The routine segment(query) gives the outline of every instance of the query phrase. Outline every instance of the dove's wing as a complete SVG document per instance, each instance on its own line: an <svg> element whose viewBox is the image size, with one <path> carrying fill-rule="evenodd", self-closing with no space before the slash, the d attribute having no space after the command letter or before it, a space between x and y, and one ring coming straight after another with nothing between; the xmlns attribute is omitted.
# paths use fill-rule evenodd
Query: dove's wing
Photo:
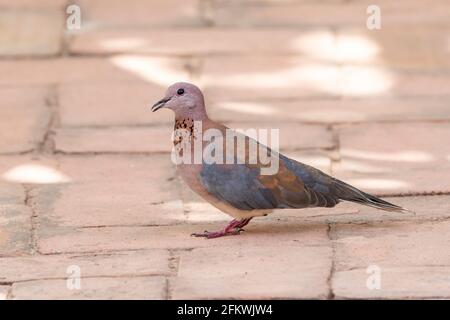
<svg viewBox="0 0 450 320"><path fill-rule="evenodd" d="M243 210L287 208L324 207L333 207L342 200L350 201L389 211L407 211L402 208L359 190L314 168L283 156L279 154L279 169L277 173L272 175L261 175L261 165L232 164L204 164L200 174L200 180L208 192L223 201L236 208Z"/></svg>
<svg viewBox="0 0 450 320"><path fill-rule="evenodd" d="M204 164L200 174L201 181L207 191L223 201L241 210L285 208L326 207L333 207L340 201L329 186L332 182L332 178L318 170L281 156L279 160L279 171L273 175L261 175L261 165L232 164L228 165L214 164Z"/></svg>

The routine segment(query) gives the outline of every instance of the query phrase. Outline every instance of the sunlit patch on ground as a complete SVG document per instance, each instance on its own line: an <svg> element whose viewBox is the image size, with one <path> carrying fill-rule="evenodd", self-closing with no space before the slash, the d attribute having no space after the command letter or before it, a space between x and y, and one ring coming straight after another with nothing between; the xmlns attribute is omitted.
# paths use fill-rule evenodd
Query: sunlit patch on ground
<svg viewBox="0 0 450 320"><path fill-rule="evenodd" d="M16 166L3 173L2 176L3 180L10 182L20 183L41 184L45 184L66 183L72 180L67 176L61 172L53 168L46 166L38 164L29 164L24 164Z"/></svg>

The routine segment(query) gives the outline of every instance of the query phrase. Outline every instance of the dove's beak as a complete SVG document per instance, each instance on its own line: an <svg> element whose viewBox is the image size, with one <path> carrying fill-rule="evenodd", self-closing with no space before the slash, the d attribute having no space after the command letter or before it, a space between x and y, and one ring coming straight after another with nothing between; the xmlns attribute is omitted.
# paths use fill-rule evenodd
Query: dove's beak
<svg viewBox="0 0 450 320"><path fill-rule="evenodd" d="M164 98L160 100L152 106L151 110L154 112L158 110L163 107L164 107L164 105L172 98Z"/></svg>

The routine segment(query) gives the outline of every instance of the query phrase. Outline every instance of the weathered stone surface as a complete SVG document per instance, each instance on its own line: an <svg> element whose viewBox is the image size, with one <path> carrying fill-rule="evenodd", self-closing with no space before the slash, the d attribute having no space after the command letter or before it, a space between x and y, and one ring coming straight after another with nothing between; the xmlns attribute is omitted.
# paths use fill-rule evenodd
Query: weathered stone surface
<svg viewBox="0 0 450 320"><path fill-rule="evenodd" d="M0 119L8 119L0 124L0 153L9 153L29 151L37 147L38 143L42 141L50 119L50 108L46 105L49 92L48 88L30 88L32 87L22 88L15 87L13 88L4 88L0 89L0 94L3 98L0 102Z"/></svg>
<svg viewBox="0 0 450 320"><path fill-rule="evenodd" d="M9 293L11 289L11 286L1 285L0 286L0 300L7 300L9 297Z"/></svg>
<svg viewBox="0 0 450 320"><path fill-rule="evenodd" d="M246 246L238 248L225 247L212 249L208 248L195 249L189 252L183 252L180 258L178 277L174 281L172 299L251 299L286 298L326 298L328 293L327 279L331 266L331 247L285 246L280 247L270 246Z"/></svg>
<svg viewBox="0 0 450 320"><path fill-rule="evenodd" d="M335 298L360 299L406 299L410 298L415 299L442 299L446 299L450 298L450 291L448 285L450 278L450 266L434 267L415 267L403 266L399 268L391 267L381 269L380 277L381 275L380 289L369 289L366 284L370 275L365 269L358 269L336 272L332 281Z"/></svg>
<svg viewBox="0 0 450 320"><path fill-rule="evenodd" d="M52 59L28 60L0 61L0 85L33 85L52 84L56 83L63 84L76 84L119 83L136 84L155 83L165 87L177 81L189 80L190 77L186 67L188 60L180 58L175 58L157 57L133 55L120 55L107 58L87 57L80 58L76 57Z"/></svg>
<svg viewBox="0 0 450 320"><path fill-rule="evenodd" d="M102 278L91 278L81 279L81 290L67 288L67 280L40 280L16 283L12 287L11 297L14 299L47 299L51 300L58 299L99 299L103 300L120 299L164 299L165 287L166 281L164 277L157 276L153 277L132 277Z"/></svg>
<svg viewBox="0 0 450 320"><path fill-rule="evenodd" d="M210 101L208 112L212 118L224 121L232 121L236 119L243 121L277 121L290 122L339 123L386 121L415 121L419 120L426 121L450 119L450 110L447 99L443 96L431 98L391 98L325 99L284 101L276 100L252 101L231 101L226 99L217 101Z"/></svg>
<svg viewBox="0 0 450 320"><path fill-rule="evenodd" d="M62 37L64 17L62 11L55 8L46 8L38 11L21 9L23 10L2 9L0 13L0 56L32 56L55 55L61 52L62 46Z"/></svg>
<svg viewBox="0 0 450 320"><path fill-rule="evenodd" d="M208 7L207 16L215 25L224 26L238 26L242 27L255 26L277 27L286 26L331 26L350 25L365 26L368 16L366 12L369 5L374 5L371 1L346 2L334 1L328 1L319 3L295 1L285 3L275 2L263 4L256 1L230 1L216 0ZM437 0L427 5L423 1L403 3L397 3L390 1L378 1L377 5L382 8L382 26L398 25L413 26L418 25L448 24L448 16L450 9L449 4L441 0Z"/></svg>
<svg viewBox="0 0 450 320"><path fill-rule="evenodd" d="M206 58L199 80L204 86L207 99L212 96L216 100L248 100L257 97L261 101L268 99L289 99L311 97L336 97L341 94L340 83L340 68L334 63L323 63L297 56L218 56Z"/></svg>
<svg viewBox="0 0 450 320"><path fill-rule="evenodd" d="M236 130L238 129L243 130L253 129L257 130L262 129L267 129L267 139L271 135L270 130L274 129L279 131L279 149L282 150L310 149L331 148L334 146L331 133L324 125L306 125L291 123L275 122L237 122L226 123L227 126ZM258 134L258 140L264 137L264 132L260 132L261 136Z"/></svg>
<svg viewBox="0 0 450 320"><path fill-rule="evenodd" d="M25 191L23 187L21 185L15 184L10 183L0 182L0 204L23 204L25 199Z"/></svg>
<svg viewBox="0 0 450 320"><path fill-rule="evenodd" d="M370 265L375 264L381 268L390 267L404 267L421 266L434 267L450 265L450 255L446 249L450 241L450 237L446 231L450 224L448 221L415 223L389 222L380 225L370 224L356 225L358 224L336 225L334 233L337 240L336 260L336 270L347 270L355 268L366 268Z"/></svg>
<svg viewBox="0 0 450 320"><path fill-rule="evenodd" d="M339 132L341 161L333 165L333 172L337 177L366 191L382 194L401 194L429 192L446 192L450 191L446 182L450 176L450 164L449 159L450 149L441 141L450 139L450 126L445 123L418 123L413 125L407 124L375 124L359 125L342 127Z"/></svg>
<svg viewBox="0 0 450 320"><path fill-rule="evenodd" d="M292 29L241 29L236 33L236 29L224 28L204 28L168 29L137 31L98 30L75 35L70 44L70 51L74 53L91 54L143 53L152 54L179 55L235 54L251 53L256 54L284 54L289 53L302 54L302 49L290 44L297 39L309 34L310 32ZM274 47L273 42L279 44ZM267 41L268 37L272 41Z"/></svg>
<svg viewBox="0 0 450 320"><path fill-rule="evenodd" d="M49 229L58 226L85 227L123 225L160 225L180 223L185 220L180 198L178 181L175 177L174 168L168 156L119 156L65 156L60 158L60 170L73 179L69 184L57 186L43 186L33 192L37 201L37 208L42 225L48 225Z"/></svg>
<svg viewBox="0 0 450 320"><path fill-rule="evenodd" d="M23 183L23 184L40 185L64 183L70 181L70 178L64 175L64 173L58 170L56 159L47 155L37 155L34 154L30 155L20 155L0 156L0 181L14 185L14 188L19 188L18 184Z"/></svg>
<svg viewBox="0 0 450 320"><path fill-rule="evenodd" d="M294 211L286 216L290 217L294 215L298 218L317 223L319 222L326 223L376 223L394 221L408 221L412 223L418 223L421 221L429 221L445 219L450 216L450 211L449 204L450 196L444 195L439 196L390 197L382 199L415 212L413 213L389 212L349 202L344 202L331 209L327 208L306 209L301 211ZM277 210L277 214L272 217L285 218L285 210Z"/></svg>
<svg viewBox="0 0 450 320"><path fill-rule="evenodd" d="M383 27L383 32L374 32L365 28L363 29L345 28L338 30L336 40L337 42L336 46L340 51L340 58L342 63L361 63L376 64L389 67L419 70L434 69L441 69L449 66L448 61L448 51L446 45L446 41L447 27L426 26L419 24L416 26L411 26L407 28L403 26L387 26ZM423 44L418 47L417 43ZM353 51L349 49L353 47Z"/></svg>
<svg viewBox="0 0 450 320"><path fill-rule="evenodd" d="M149 227L115 227L93 228L80 228L76 229L70 228L43 227L39 236L39 248L41 253L82 252L87 252L111 250L130 250L154 248L188 248L218 246L232 246L250 245L263 246L267 245L275 246L320 245L328 243L327 226L293 222L264 223L262 218L256 220L249 225L244 233L239 236L221 238L210 241L200 238L191 237L190 234L207 230L214 230L223 228L223 223L207 224L186 224L173 226Z"/></svg>
<svg viewBox="0 0 450 320"><path fill-rule="evenodd" d="M170 124L166 126L148 127L108 128L103 129L93 128L66 128L57 130L55 141L55 150L67 153L148 153L152 152L157 153L170 153L172 149L173 145L171 137L173 128Z"/></svg>
<svg viewBox="0 0 450 320"><path fill-rule="evenodd" d="M196 26L204 24L200 14L200 1L196 0L189 0L185 1L177 0L157 1L133 0L127 1L125 9L123 2L118 0L111 1L101 0L79 0L79 4L85 14L84 22L85 28L102 27L138 27L173 26L177 27L186 26Z"/></svg>
<svg viewBox="0 0 450 320"><path fill-rule="evenodd" d="M72 275L72 268L79 268L81 278L90 277L144 276L155 275L167 275L170 273L169 266L169 253L165 250L150 250L148 251L128 251L105 254L87 255L65 255L31 256L0 258L0 282L13 282L46 279L64 279Z"/></svg>
<svg viewBox="0 0 450 320"><path fill-rule="evenodd" d="M13 1L7 0L0 0L0 7L3 8L15 8L26 9L55 8L64 8L62 7L68 3L64 0L43 0L39 1L29 0L17 0Z"/></svg>
<svg viewBox="0 0 450 320"><path fill-rule="evenodd" d="M58 91L60 110L60 121L62 126L93 126L97 127L154 124L173 123L173 114L168 110L160 110L159 112L151 113L150 109L152 105L163 97L166 89L164 86L150 83L144 84L116 83L99 83L87 85L82 84L72 85L61 85Z"/></svg>
<svg viewBox="0 0 450 320"><path fill-rule="evenodd" d="M31 231L31 209L23 205L16 205L0 204L0 256L9 255L16 255L26 253L30 251Z"/></svg>

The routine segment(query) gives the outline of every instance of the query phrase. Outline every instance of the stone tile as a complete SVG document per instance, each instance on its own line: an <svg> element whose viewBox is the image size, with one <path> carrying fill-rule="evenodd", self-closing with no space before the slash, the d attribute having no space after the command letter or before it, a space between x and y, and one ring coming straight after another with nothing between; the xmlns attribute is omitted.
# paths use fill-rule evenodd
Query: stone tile
<svg viewBox="0 0 450 320"><path fill-rule="evenodd" d="M0 6L2 9L5 8L12 8L17 9L15 8L26 9L31 9L54 8L61 8L68 3L64 0L42 0L38 2L33 0L16 0L12 2L13 1L5 0L0 0Z"/></svg>
<svg viewBox="0 0 450 320"><path fill-rule="evenodd" d="M165 285L166 281L164 277L140 277L98 278L91 278L81 279L81 290L73 289L71 290L67 288L67 280L40 280L16 283L12 286L12 298L22 300L47 299L45 300L66 299L85 300L98 299L102 300L131 299L165 299Z"/></svg>
<svg viewBox="0 0 450 320"><path fill-rule="evenodd" d="M1 182L0 180L0 204L23 204L25 200L25 191L23 187L23 186L16 184Z"/></svg>
<svg viewBox="0 0 450 320"><path fill-rule="evenodd" d="M9 297L9 293L11 289L11 286L4 285L0 285L0 300L7 300Z"/></svg>
<svg viewBox="0 0 450 320"><path fill-rule="evenodd" d="M0 207L0 256L9 255L17 255L29 252L31 243L31 216L32 214L30 208L23 205L14 205L2 204Z"/></svg>
<svg viewBox="0 0 450 320"><path fill-rule="evenodd" d="M158 112L153 113L149 110L153 104L164 96L167 87L150 83L144 84L114 83L99 83L94 85L77 84L63 85L59 87L58 93L60 108L60 122L62 126L93 126L97 127L154 124L172 124L173 120L173 114L168 110L161 110Z"/></svg>
<svg viewBox="0 0 450 320"><path fill-rule="evenodd" d="M279 27L283 26L296 27L353 25L366 25L367 14L366 13L367 7L374 3L369 1L362 1L347 3L336 1L330 1L318 3L312 2L298 2L294 1L285 3L275 2L263 4L255 1L233 1L215 0L212 5L208 7L207 16L217 26L256 26ZM426 6L423 2L396 3L391 1L378 1L377 3L382 9L382 26L397 25L436 24L436 23L447 24L450 10L449 4L439 0L433 5Z"/></svg>
<svg viewBox="0 0 450 320"><path fill-rule="evenodd" d="M20 155L0 156L0 181L3 183L8 183L16 186L11 188L18 188L20 183L29 184L33 186L35 185L48 184L60 184L69 182L71 178L67 176L57 168L57 162L54 158L47 155L40 155L34 154L32 155Z"/></svg>
<svg viewBox="0 0 450 320"><path fill-rule="evenodd" d="M414 125L408 124L369 124L349 126L344 126L339 130L341 159L339 163L333 165L333 173L339 178L368 192L387 195L394 194L445 192L450 190L445 182L450 174L450 164L449 160L450 149L441 141L445 141L450 134L450 126L445 123L414 123Z"/></svg>
<svg viewBox="0 0 450 320"><path fill-rule="evenodd" d="M2 138L0 141L0 153L13 153L29 151L35 149L42 140L46 131L50 118L50 108L46 105L49 94L48 88L23 88L15 87L13 88L1 88L0 93L2 97L0 104L0 117L1 121L0 130L0 135Z"/></svg>
<svg viewBox="0 0 450 320"><path fill-rule="evenodd" d="M150 2L143 0L132 0L125 2L117 0L112 1L102 0L81 0L77 2L85 14L84 28L105 27L143 27L172 26L176 27L189 26L196 26L204 24L200 12L200 2L196 0L180 1L182 0L154 1Z"/></svg>
<svg viewBox="0 0 450 320"><path fill-rule="evenodd" d="M170 153L172 149L172 144L171 137L173 129L171 125L152 127L145 128L137 127L100 129L94 128L67 128L56 130L55 146L56 150L66 153L96 153L94 152L117 153L123 152L132 153ZM290 123L277 124L271 123L230 123L229 128L245 130L250 128L255 129L279 129L280 150L291 150L321 148L331 148L334 146L331 133L325 126L313 125L301 125ZM296 138L301 134L301 139ZM257 137L261 139L262 135Z"/></svg>
<svg viewBox="0 0 450 320"><path fill-rule="evenodd" d="M388 26L383 28L383 32L375 32L371 31L366 28L357 29L351 28L344 28L337 31L337 45L335 45L340 51L340 62L345 63L373 63L395 68L416 69L441 69L445 66L448 67L448 51L447 42L448 26L424 26L419 24L418 26L411 26L407 28L403 26ZM356 46L360 50L355 50ZM350 50L353 46L354 50Z"/></svg>
<svg viewBox="0 0 450 320"><path fill-rule="evenodd" d="M331 248L327 246L322 247L294 246L285 245L281 247L275 246L248 246L237 248L203 248L181 253L178 277L174 280L172 298L177 299L261 299L286 298L323 299L327 297L328 293L327 277L331 267Z"/></svg>
<svg viewBox="0 0 450 320"><path fill-rule="evenodd" d="M450 280L450 267L413 267L403 266L400 268L381 268L381 288L369 290L366 284L369 275L365 269L357 269L337 272L334 276L333 283L333 291L336 298L359 299L442 299L446 299L450 298L450 291L447 284Z"/></svg>
<svg viewBox="0 0 450 320"><path fill-rule="evenodd" d="M204 88L207 104L213 96L215 101L251 100L257 98L262 101L270 99L284 100L309 97L336 97L342 95L339 83L340 77L340 68L334 63L327 63L319 62L299 56L227 56L217 57L206 58L198 81Z"/></svg>
<svg viewBox="0 0 450 320"><path fill-rule="evenodd" d="M124 225L162 225L179 223L185 220L179 190L178 181L175 177L174 168L168 156L75 156L59 158L60 170L72 178L72 182L64 185L57 185L43 186L34 190L33 195L37 201L36 206L42 226L51 231L52 227L86 227Z"/></svg>
<svg viewBox="0 0 450 320"><path fill-rule="evenodd" d="M69 51L75 54L108 54L129 53L175 55L242 54L302 54L302 48L294 45L296 41L308 35L314 31L303 31L283 28L275 29L241 28L184 28L180 29L166 28L155 30L95 30L85 33L76 34L71 41ZM332 32L321 29L315 29L315 33Z"/></svg>
<svg viewBox="0 0 450 320"><path fill-rule="evenodd" d="M2 27L0 30L0 56L38 56L55 55L60 53L62 48L62 37L64 18L62 10L47 8L49 9L39 11L25 10L13 10L3 9L0 13L0 23Z"/></svg>
<svg viewBox="0 0 450 320"><path fill-rule="evenodd" d="M450 265L450 255L446 249L450 240L446 231L450 224L448 221L438 221L434 222L409 223L401 222L388 222L381 224L356 224L336 225L333 233L337 243L336 252L336 270L348 270L358 268L366 268L370 265L375 264L381 268L394 267L409 267L418 266L437 267Z"/></svg>
<svg viewBox="0 0 450 320"><path fill-rule="evenodd" d="M224 123L229 127L236 130L259 129L267 129L265 130L275 129L279 129L279 149L283 151L284 150L310 149L331 148L334 146L331 133L325 126L317 125L307 125L291 123L273 122L232 122L230 123ZM266 134L270 135L270 131Z"/></svg>
<svg viewBox="0 0 450 320"><path fill-rule="evenodd" d="M292 222L281 222L275 224L271 222L264 223L261 217L261 223L257 219L249 225L246 232L238 236L208 240L191 237L191 233L206 230L213 230L222 228L225 224L192 224L157 227L115 227L93 228L68 228L46 227L41 228L38 241L40 252L44 253L79 252L91 252L121 250L131 250L155 248L163 248L168 249L175 248L218 247L239 247L243 245L268 246L290 245L295 246L309 245L314 246L328 244L327 226ZM117 239L122 239L118 243Z"/></svg>
<svg viewBox="0 0 450 320"><path fill-rule="evenodd" d="M166 153L170 154L173 146L171 138L173 127L172 125L157 127L128 127L103 129L91 128L67 128L56 130L55 149L62 152L67 153L119 153L123 152L132 153L147 153L151 152L158 153Z"/></svg>
<svg viewBox="0 0 450 320"><path fill-rule="evenodd" d="M165 250L151 250L149 251L142 251L118 252L110 254L82 255L67 255L29 256L5 258L0 258L0 281L5 282L14 282L45 279L64 279L72 275L70 267L73 266L79 267L81 278L98 277L137 276L162 275L167 275L170 273L169 266L169 253Z"/></svg>
<svg viewBox="0 0 450 320"><path fill-rule="evenodd" d="M450 256L446 249L449 241L446 231L449 226L449 221L438 221L440 222L412 223L404 223L394 222L377 225L358 225L354 224L342 225L337 225L334 234L337 240L336 255L336 271L332 281L334 294L338 297L351 298L419 298L448 297L450 293L447 286L440 285L448 282ZM381 279L381 290L367 290L366 282L370 274L366 269L373 265L379 267Z"/></svg>
<svg viewBox="0 0 450 320"><path fill-rule="evenodd" d="M189 75L186 69L187 60L183 59L132 55L120 55L106 58L90 57L73 57L53 59L30 60L26 59L22 60L0 61L0 85L32 85L53 84L55 83L64 84L125 83L128 85L133 84L155 83L164 87L178 81L182 81L189 80Z"/></svg>
<svg viewBox="0 0 450 320"><path fill-rule="evenodd" d="M249 101L234 101L226 100L210 101L208 112L211 118L223 121L258 121L262 122L267 121L328 123L340 123L386 121L403 121L422 120L426 121L448 119L450 118L450 111L446 97L403 98L389 98L329 99L282 101L277 100ZM211 96L210 100L215 99Z"/></svg>
<svg viewBox="0 0 450 320"><path fill-rule="evenodd" d="M434 71L427 72L423 72L415 72L403 73L399 72L395 74L392 88L390 90L389 94L402 97L413 96L411 97L425 96L430 98L438 96L445 96L450 94L450 77L444 72Z"/></svg>
<svg viewBox="0 0 450 320"><path fill-rule="evenodd" d="M446 195L434 196L395 197L382 199L413 211L416 213L409 213L387 212L349 202L344 202L332 209L324 208L320 208L303 210L302 214L297 214L298 219L303 219L310 222L319 223L379 223L393 221L408 221L414 223L418 223L421 221L429 221L445 219L450 216L450 212L449 203L450 197ZM279 210L279 214L274 215L281 219L285 218L283 210Z"/></svg>

